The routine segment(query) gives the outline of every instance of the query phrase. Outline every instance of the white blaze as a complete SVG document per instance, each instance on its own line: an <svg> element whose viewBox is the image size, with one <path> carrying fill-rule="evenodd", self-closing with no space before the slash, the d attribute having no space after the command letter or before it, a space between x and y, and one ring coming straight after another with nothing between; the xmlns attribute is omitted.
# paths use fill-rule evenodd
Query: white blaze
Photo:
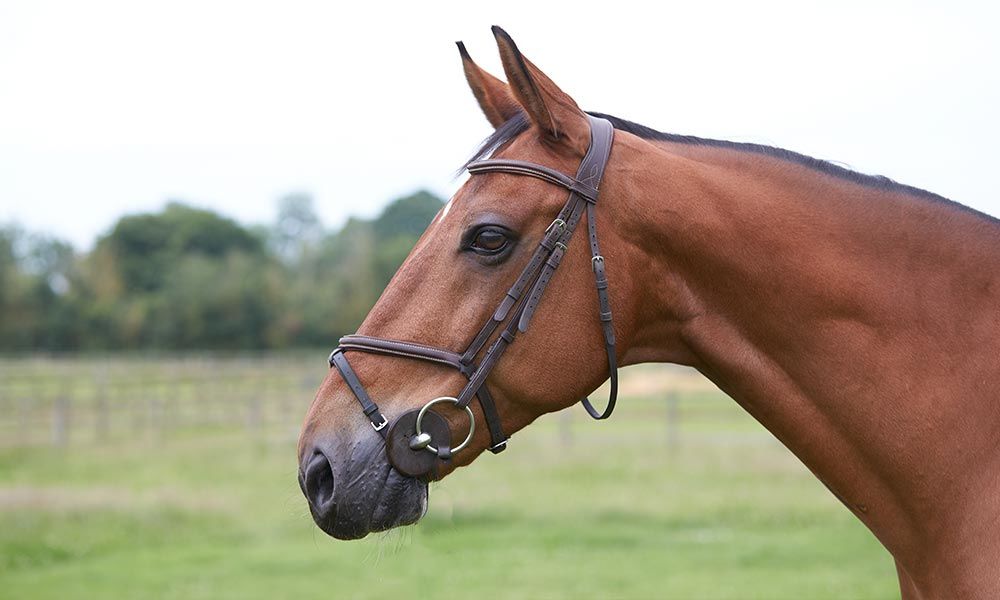
<svg viewBox="0 0 1000 600"><path fill-rule="evenodd" d="M454 197L452 197L439 212L438 214L432 222L431 226L437 226L442 222L449 212L451 208L454 201Z"/></svg>
<svg viewBox="0 0 1000 600"><path fill-rule="evenodd" d="M454 197L452 197L446 204L442 210L440 217L438 220L441 221L446 217L450 210L454 201Z"/></svg>

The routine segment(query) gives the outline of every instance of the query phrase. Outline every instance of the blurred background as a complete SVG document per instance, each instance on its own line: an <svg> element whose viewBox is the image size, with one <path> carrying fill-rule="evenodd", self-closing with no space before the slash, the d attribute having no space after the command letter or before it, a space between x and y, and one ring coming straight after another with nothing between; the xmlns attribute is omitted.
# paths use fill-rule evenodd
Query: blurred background
<svg viewBox="0 0 1000 600"><path fill-rule="evenodd" d="M453 41L463 38L480 65L501 74L488 25L504 25L527 55L583 105L672 132L778 145L925 188L993 215L1000 214L995 170L1000 90L998 8L977 3L841 2L547 4L389 3L71 2L6 0L0 4L0 598L375 598L412 593L520 597L880 598L898 595L891 558L874 539L772 436L699 375L680 367L646 365L625 370L622 402L612 422L595 424L578 408L542 418L499 456L487 456L432 487L429 515L418 525L349 544L328 539L312 523L296 482L295 443L302 418L326 371L325 356L340 335L354 331L426 225L463 181L454 171L490 131L466 87Z"/></svg>

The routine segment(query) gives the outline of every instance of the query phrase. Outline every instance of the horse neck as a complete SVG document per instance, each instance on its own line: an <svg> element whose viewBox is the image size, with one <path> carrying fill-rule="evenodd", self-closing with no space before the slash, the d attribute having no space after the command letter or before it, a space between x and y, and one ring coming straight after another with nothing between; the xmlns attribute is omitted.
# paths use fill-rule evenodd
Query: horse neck
<svg viewBox="0 0 1000 600"><path fill-rule="evenodd" d="M904 565L928 561L928 549L951 548L958 531L968 531L984 494L996 499L1000 405L993 390L1000 381L1000 318L1000 227L987 219L940 202L838 178L792 162L737 150L650 143L619 135L616 158L627 167L609 175L608 184L628 207L616 223L644 274L628 293L655 300L636 323L626 361L670 360L695 366L776 435L870 528ZM660 272L651 277L649 264Z"/></svg>

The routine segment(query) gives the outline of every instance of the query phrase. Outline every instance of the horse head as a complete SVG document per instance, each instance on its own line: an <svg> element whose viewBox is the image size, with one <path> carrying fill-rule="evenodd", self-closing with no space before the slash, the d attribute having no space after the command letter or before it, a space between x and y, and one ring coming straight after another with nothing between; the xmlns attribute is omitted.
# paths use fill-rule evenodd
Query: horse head
<svg viewBox="0 0 1000 600"><path fill-rule="evenodd" d="M427 483L471 462L485 450L502 451L508 437L544 414L572 406L617 371L616 335L632 328L630 291L623 278L608 286L609 271L627 268L629 251L611 212L597 209L616 195L617 177L608 166L612 140L611 124L589 116L543 72L524 57L504 30L493 28L508 84L479 68L459 42L465 76L485 116L496 129L479 154L491 158L468 163L471 176L429 225L355 335L343 338L331 357L331 369L308 412L299 442L300 482L317 525L333 537L349 539L417 521L427 508ZM593 417L608 416L598 411L587 403ZM611 305L621 312L612 324Z"/></svg>

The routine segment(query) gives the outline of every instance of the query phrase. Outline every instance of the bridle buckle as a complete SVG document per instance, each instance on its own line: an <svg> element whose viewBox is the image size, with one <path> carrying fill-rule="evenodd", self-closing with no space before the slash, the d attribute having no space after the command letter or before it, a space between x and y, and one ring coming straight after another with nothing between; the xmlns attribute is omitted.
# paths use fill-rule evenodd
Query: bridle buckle
<svg viewBox="0 0 1000 600"><path fill-rule="evenodd" d="M594 255L592 258L592 269L596 272L598 264L603 264L605 259L602 255Z"/></svg>
<svg viewBox="0 0 1000 600"><path fill-rule="evenodd" d="M550 233L553 229L558 228L561 230L564 230L566 226L566 222L560 218L556 218L547 228L545 232L546 235Z"/></svg>
<svg viewBox="0 0 1000 600"><path fill-rule="evenodd" d="M388 422L384 415L380 415L382 419L380 423L371 422L371 425L376 432L379 432L387 426Z"/></svg>

